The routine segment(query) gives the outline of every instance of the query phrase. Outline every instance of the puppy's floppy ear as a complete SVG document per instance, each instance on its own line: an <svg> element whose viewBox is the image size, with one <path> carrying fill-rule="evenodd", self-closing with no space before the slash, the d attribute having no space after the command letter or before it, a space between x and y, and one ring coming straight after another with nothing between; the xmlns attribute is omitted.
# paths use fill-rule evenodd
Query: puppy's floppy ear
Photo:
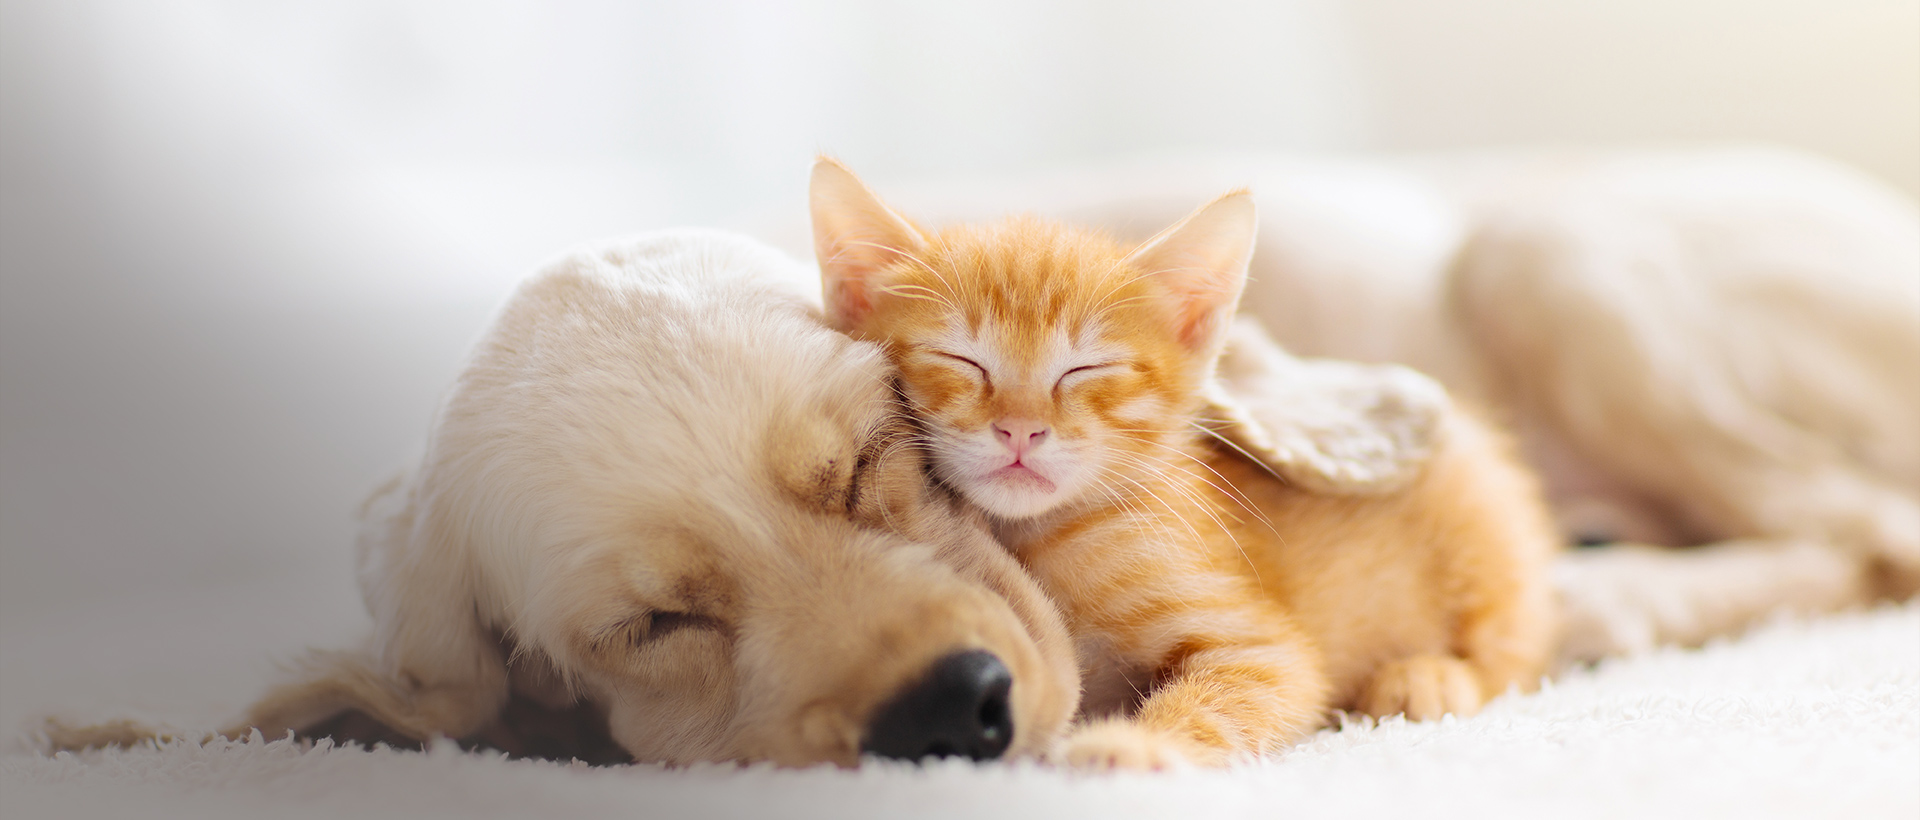
<svg viewBox="0 0 1920 820"><path fill-rule="evenodd" d="M1244 189L1226 193L1146 242L1127 257L1125 264L1160 281L1169 292L1171 314L1181 342L1191 351L1205 356L1215 349L1232 316L1245 283L1247 267L1252 254L1257 222L1252 196Z"/></svg>
<svg viewBox="0 0 1920 820"><path fill-rule="evenodd" d="M290 687L285 691L315 696L332 690L387 725L411 733L419 729L461 738L494 719L509 697L506 659L497 636L479 619L474 573L458 561L469 552L454 545L466 528L427 502L433 497L422 490L422 472L409 471L391 479L374 492L360 510L358 571L363 596L374 621L373 641L366 652L326 656L326 662L302 670L308 688Z"/></svg>
<svg viewBox="0 0 1920 820"><path fill-rule="evenodd" d="M838 329L847 332L859 326L871 311L876 291L886 283L878 281L878 274L897 261L917 255L926 243L924 236L906 220L882 203L851 171L832 158L822 156L814 164L810 186L810 209L816 255L823 279L823 290L829 322Z"/></svg>
<svg viewBox="0 0 1920 820"><path fill-rule="evenodd" d="M1263 464L1289 482L1313 492L1341 495L1381 493L1398 489L1413 478L1440 444L1444 422L1451 408L1447 394L1437 382L1410 369L1398 366L1295 358L1270 339L1254 320L1243 318L1232 324L1214 379L1206 388L1209 405L1204 412L1216 422L1213 429L1244 456Z"/></svg>

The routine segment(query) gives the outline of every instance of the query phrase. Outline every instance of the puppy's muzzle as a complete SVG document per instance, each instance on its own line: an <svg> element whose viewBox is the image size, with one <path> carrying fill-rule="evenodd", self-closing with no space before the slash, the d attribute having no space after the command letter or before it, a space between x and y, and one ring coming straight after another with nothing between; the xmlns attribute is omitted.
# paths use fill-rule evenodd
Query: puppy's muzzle
<svg viewBox="0 0 1920 820"><path fill-rule="evenodd" d="M924 677L911 684L881 708L869 726L863 752L891 758L917 761L926 757L964 756L977 761L998 758L1009 748L1014 730L1010 700L1012 675L996 655L980 650L953 653L936 660Z"/></svg>

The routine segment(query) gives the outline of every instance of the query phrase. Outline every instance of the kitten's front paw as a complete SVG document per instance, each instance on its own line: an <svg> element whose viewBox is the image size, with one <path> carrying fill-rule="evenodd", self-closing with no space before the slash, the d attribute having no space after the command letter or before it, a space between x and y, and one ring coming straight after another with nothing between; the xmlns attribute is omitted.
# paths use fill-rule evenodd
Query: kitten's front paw
<svg viewBox="0 0 1920 820"><path fill-rule="evenodd" d="M1150 730L1126 721L1107 720L1080 727L1065 738L1054 758L1071 768L1092 771L1164 771L1191 766L1198 761L1191 745L1175 737Z"/></svg>
<svg viewBox="0 0 1920 820"><path fill-rule="evenodd" d="M1476 673L1464 660L1450 656L1427 655L1404 659L1383 665L1376 673L1359 702L1360 711L1377 718L1400 713L1415 721L1437 718L1448 713L1464 716L1476 713L1484 701Z"/></svg>

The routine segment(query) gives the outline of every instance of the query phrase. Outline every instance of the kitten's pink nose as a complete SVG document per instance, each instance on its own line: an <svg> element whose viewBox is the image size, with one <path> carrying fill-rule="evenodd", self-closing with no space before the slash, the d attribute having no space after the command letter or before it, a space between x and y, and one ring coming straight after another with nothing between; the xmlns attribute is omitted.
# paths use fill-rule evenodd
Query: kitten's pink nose
<svg viewBox="0 0 1920 820"><path fill-rule="evenodd" d="M1048 434L1048 428L1039 422L1026 419L1003 419L991 425L998 439L1019 459L1027 452L1038 446Z"/></svg>

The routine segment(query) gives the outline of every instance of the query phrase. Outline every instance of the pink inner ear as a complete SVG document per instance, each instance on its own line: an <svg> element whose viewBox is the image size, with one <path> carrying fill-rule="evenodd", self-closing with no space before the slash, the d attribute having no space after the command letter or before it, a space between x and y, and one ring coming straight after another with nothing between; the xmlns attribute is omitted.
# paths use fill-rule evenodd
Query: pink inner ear
<svg viewBox="0 0 1920 820"><path fill-rule="evenodd" d="M875 291L880 274L921 241L912 226L888 209L843 168L825 164L816 166L810 207L814 225L816 257L820 265L825 300L830 319L841 331L851 330L867 321L877 301Z"/></svg>
<svg viewBox="0 0 1920 820"><path fill-rule="evenodd" d="M823 294L830 321L836 329L846 332L855 329L870 315L873 305L866 288L864 278L856 274L837 272L829 275Z"/></svg>
<svg viewBox="0 0 1920 820"><path fill-rule="evenodd" d="M1181 294L1185 297L1175 312L1177 333L1180 342L1191 351L1200 352L1210 349L1219 337L1219 331L1224 325L1225 308L1205 294Z"/></svg>
<svg viewBox="0 0 1920 820"><path fill-rule="evenodd" d="M1206 264L1210 261L1188 257L1178 261L1192 261L1195 265L1188 267L1169 267L1157 277L1166 291L1174 330L1180 343L1194 352L1203 352L1212 346L1233 307L1233 289L1230 281L1222 281L1223 277Z"/></svg>
<svg viewBox="0 0 1920 820"><path fill-rule="evenodd" d="M856 327L867 319L873 308L872 285L878 272L893 261L896 254L872 239L855 232L835 232L821 237L817 252L820 257L823 280L823 294L830 317L838 329L845 331Z"/></svg>
<svg viewBox="0 0 1920 820"><path fill-rule="evenodd" d="M1249 197L1244 190L1230 193L1206 205L1136 251L1131 260L1145 270L1167 289L1178 339L1190 350L1200 354L1213 350L1238 299L1243 282L1247 255L1251 250L1256 217Z"/></svg>
<svg viewBox="0 0 1920 820"><path fill-rule="evenodd" d="M1178 314L1178 337L1181 343L1191 350L1197 351L1205 347L1212 337L1211 332L1216 323L1212 321L1212 312L1199 306L1197 300L1189 302Z"/></svg>

